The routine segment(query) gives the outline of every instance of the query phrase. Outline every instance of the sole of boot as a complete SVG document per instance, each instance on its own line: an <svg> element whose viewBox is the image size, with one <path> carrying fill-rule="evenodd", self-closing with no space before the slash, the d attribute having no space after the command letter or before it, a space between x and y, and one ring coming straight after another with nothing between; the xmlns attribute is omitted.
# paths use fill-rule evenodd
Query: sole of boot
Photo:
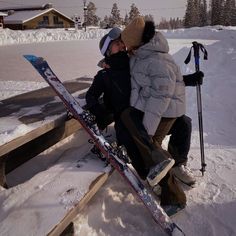
<svg viewBox="0 0 236 236"><path fill-rule="evenodd" d="M185 206L171 205L161 205L161 206L166 213L169 217L174 217L180 213L181 211L185 209Z"/></svg>
<svg viewBox="0 0 236 236"><path fill-rule="evenodd" d="M196 183L196 181L194 182L186 182L179 178L177 176L173 174L173 175L177 180L186 185L192 188L194 188Z"/></svg>
<svg viewBox="0 0 236 236"><path fill-rule="evenodd" d="M153 179L151 179L147 178L147 180L150 186L153 187L158 184L161 180L161 179L165 177L165 176L168 172L173 166L175 162L174 159L171 159L170 163Z"/></svg>

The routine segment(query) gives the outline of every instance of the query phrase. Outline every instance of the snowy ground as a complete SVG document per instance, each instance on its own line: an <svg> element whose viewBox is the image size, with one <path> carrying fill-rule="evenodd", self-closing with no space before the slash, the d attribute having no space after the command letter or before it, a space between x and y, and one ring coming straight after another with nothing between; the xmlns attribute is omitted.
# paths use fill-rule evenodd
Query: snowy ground
<svg viewBox="0 0 236 236"><path fill-rule="evenodd" d="M186 235L196 236L201 235L208 236L236 235L236 220L235 216L236 208L236 111L236 97L235 93L236 85L236 28L209 27L184 30L164 31L170 45L171 52L184 74L194 72L194 64L184 65L184 61L189 51L192 41L196 40L206 46L209 54L209 61L201 61L200 69L204 71L205 77L202 90L205 151L207 170L204 177L201 177L200 169L200 160L196 98L195 88L187 88L188 113L193 121L192 143L189 158L189 164L198 180L195 188L191 189L184 186L188 199L187 208L175 217L174 221L184 229ZM81 37L85 34L79 31L75 33L59 30L20 31L0 30L0 88L0 100L13 95L45 86L45 84L29 64L22 58L22 54L34 54L45 57L49 62L56 73L63 81L75 79L81 77L92 77L98 69L96 65L101 57L98 50L98 43L105 30L94 30L88 36ZM160 234L159 229L152 220L149 214L118 174L114 173L105 186L101 188L97 195L75 221L76 225L76 235L145 235L149 236ZM47 163L54 163L44 159L37 159L38 171L32 160L29 165L34 166L34 170L27 175L23 165L7 177L12 186L32 178L43 169L47 169ZM65 145L60 148L58 144L54 152L61 150ZM70 147L71 137L66 144ZM25 173L23 178L19 173ZM50 151L46 157L50 158ZM1 123L0 128L5 126Z"/></svg>

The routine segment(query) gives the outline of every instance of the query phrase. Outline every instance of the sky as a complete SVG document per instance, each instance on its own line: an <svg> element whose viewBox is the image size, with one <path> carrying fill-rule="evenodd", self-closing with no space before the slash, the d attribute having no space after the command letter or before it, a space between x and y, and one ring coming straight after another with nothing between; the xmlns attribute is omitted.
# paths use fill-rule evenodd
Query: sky
<svg viewBox="0 0 236 236"><path fill-rule="evenodd" d="M159 21L162 17L165 18L176 17L183 18L185 12L186 4L187 0L145 0L147 1L139 0L134 1L132 0L123 0L119 1L111 0L91 0L96 5L97 9L97 15L102 18L106 15L110 15L112 5L116 2L121 13L121 16L124 17L126 13L129 13L131 4L134 3L138 8L143 15L150 14L154 16L155 21ZM51 2L55 8L61 11L69 16L72 16L76 14L82 15L83 11L82 12L83 6L83 0L66 0L68 1L60 0L49 0L48 2ZM0 0L0 8L7 7L11 5L17 6L33 5L43 4L48 3L44 0L9 0L11 1L5 0ZM89 0L87 0L88 4Z"/></svg>
<svg viewBox="0 0 236 236"><path fill-rule="evenodd" d="M205 74L202 90L203 119L206 167L206 171L203 178L200 172L200 155L198 129L198 121L196 99L196 88L187 87L187 114L192 118L193 128L188 165L197 179L196 185L193 189L181 184L187 196L187 207L172 218L184 231L186 235L195 236L229 236L236 235L236 200L236 94L235 66L236 58L236 27L210 27L183 29L163 31L170 45L170 52L180 67L183 74L195 72L193 57L189 64L185 66L184 61L194 40L204 45L208 51L209 57L207 61L200 59L200 68ZM49 230L58 223L58 218L62 218L80 198L89 186L85 183L93 180L99 167L97 157L92 155L89 151L93 145L88 143L88 136L82 131L71 136L47 150L7 175L7 179L10 189L0 189L0 236L46 235ZM38 89L40 85L36 82L45 82L28 62L22 58L24 54L33 54L44 57L59 78L65 80L83 79L87 76L91 77L98 69L96 65L101 56L98 47L99 40L106 31L92 28L85 39L83 31L66 31L61 29L18 31L3 29L0 33L0 67L0 102L5 103L1 96L2 92L8 92L8 96L26 92L27 90ZM74 222L76 229L75 236L151 236L162 235L158 226L151 218L149 213L138 199L135 194L118 173L114 172L107 182L98 192L84 210L79 214ZM24 116L41 114L41 105L21 109L10 116L0 117L0 141L8 142L14 138L20 137L32 127L40 122L47 123L53 116L47 115L44 120L27 125L21 122L18 118ZM46 105L50 107L60 99L56 98ZM15 109L20 107L14 104L9 105ZM2 45L3 38L7 41Z"/></svg>

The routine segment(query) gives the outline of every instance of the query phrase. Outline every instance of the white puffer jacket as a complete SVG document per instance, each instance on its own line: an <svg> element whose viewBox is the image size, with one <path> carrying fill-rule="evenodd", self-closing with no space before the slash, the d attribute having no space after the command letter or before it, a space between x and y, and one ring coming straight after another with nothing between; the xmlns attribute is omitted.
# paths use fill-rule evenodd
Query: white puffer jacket
<svg viewBox="0 0 236 236"><path fill-rule="evenodd" d="M174 61L171 55L168 54L169 50L168 42L160 32L156 32L154 38L148 43L140 47L130 59L131 81L132 87L130 104L134 107L144 112L145 114L143 119L143 123L149 135L153 136L160 122L161 117L166 117L173 118L181 116L185 113L185 87L181 73L179 68Z"/></svg>

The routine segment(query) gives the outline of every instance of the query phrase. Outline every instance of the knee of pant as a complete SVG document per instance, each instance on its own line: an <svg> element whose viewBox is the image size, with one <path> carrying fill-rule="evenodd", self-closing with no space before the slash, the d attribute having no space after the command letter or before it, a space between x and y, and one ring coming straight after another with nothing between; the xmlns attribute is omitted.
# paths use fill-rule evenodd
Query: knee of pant
<svg viewBox="0 0 236 236"><path fill-rule="evenodd" d="M190 128L191 130L192 124L192 119L189 117L185 115L183 117L183 122L185 125L186 126Z"/></svg>

